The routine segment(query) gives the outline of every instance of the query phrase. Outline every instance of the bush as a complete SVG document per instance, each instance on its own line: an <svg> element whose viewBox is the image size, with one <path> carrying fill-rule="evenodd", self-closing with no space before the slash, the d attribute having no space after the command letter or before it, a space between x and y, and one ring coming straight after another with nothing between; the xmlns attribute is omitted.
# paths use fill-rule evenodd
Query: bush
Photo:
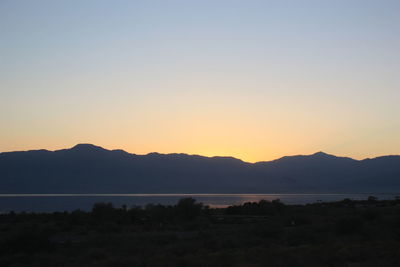
<svg viewBox="0 0 400 267"><path fill-rule="evenodd" d="M188 198L184 198L179 200L178 204L176 205L176 209L179 216L180 217L187 220L191 220L195 218L200 215L202 208L202 204L200 203L196 203L196 200L190 197Z"/></svg>
<svg viewBox="0 0 400 267"><path fill-rule="evenodd" d="M115 216L116 211L113 206L112 203L95 203L92 209L92 213L93 217L99 220L106 220L115 219L114 214Z"/></svg>

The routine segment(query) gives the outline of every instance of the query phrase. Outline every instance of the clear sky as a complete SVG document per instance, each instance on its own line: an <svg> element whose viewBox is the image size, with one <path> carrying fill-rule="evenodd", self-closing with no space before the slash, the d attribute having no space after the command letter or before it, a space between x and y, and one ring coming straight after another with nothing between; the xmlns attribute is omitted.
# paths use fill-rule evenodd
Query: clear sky
<svg viewBox="0 0 400 267"><path fill-rule="evenodd" d="M91 143L111 149L120 148L132 153L143 154L155 151L163 153L178 152L207 155L230 155L252 162L277 158L284 155L307 154L322 150L332 154L361 158L400 153L400 1L341 0L213 1L151 1L80 1L0 0L0 151L67 148L79 143Z"/></svg>

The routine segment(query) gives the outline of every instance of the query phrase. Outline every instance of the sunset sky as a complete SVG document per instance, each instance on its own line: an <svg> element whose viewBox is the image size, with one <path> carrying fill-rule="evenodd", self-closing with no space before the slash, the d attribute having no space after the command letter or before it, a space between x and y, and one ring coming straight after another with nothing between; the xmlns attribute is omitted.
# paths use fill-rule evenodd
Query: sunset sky
<svg viewBox="0 0 400 267"><path fill-rule="evenodd" d="M110 149L120 148L132 153L145 154L150 152L232 156L251 162L274 159L285 155L308 154L320 151L359 159L388 154L400 154L400 1L341 0L213 1L80 1L30 1L0 0L0 151L67 148L79 143L91 143Z"/></svg>

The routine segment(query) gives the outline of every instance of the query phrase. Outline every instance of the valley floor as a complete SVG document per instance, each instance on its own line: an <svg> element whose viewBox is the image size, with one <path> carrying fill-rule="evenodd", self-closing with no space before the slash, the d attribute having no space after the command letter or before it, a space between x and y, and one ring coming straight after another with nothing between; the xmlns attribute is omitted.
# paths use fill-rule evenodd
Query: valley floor
<svg viewBox="0 0 400 267"><path fill-rule="evenodd" d="M150 205L143 207L129 207L114 208L111 204L103 203L96 204L91 212L80 211L36 214L32 213L9 213L0 215L0 266L181 266L359 266L400 266L400 200L390 200L380 201L372 197L365 201L357 201L345 200L337 202L302 205L285 205L278 201L262 201L221 209L212 209L196 203L194 199L183 199L175 206Z"/></svg>

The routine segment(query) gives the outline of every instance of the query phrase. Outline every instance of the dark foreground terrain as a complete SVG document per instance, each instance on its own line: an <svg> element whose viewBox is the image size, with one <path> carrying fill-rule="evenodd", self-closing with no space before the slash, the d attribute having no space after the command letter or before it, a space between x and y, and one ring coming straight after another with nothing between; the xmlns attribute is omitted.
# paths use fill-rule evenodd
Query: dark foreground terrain
<svg viewBox="0 0 400 267"><path fill-rule="evenodd" d="M178 266L355 266L400 266L400 199L380 201L372 197L364 201L345 200L332 203L319 203L302 206L287 206L278 201L251 203L220 209L212 209L196 203L193 198L182 199L176 206L149 205L143 208L137 207L128 207L114 208L111 204L103 203L96 204L91 212L76 211L41 214L27 213L9 213L0 215L0 266Z"/></svg>

